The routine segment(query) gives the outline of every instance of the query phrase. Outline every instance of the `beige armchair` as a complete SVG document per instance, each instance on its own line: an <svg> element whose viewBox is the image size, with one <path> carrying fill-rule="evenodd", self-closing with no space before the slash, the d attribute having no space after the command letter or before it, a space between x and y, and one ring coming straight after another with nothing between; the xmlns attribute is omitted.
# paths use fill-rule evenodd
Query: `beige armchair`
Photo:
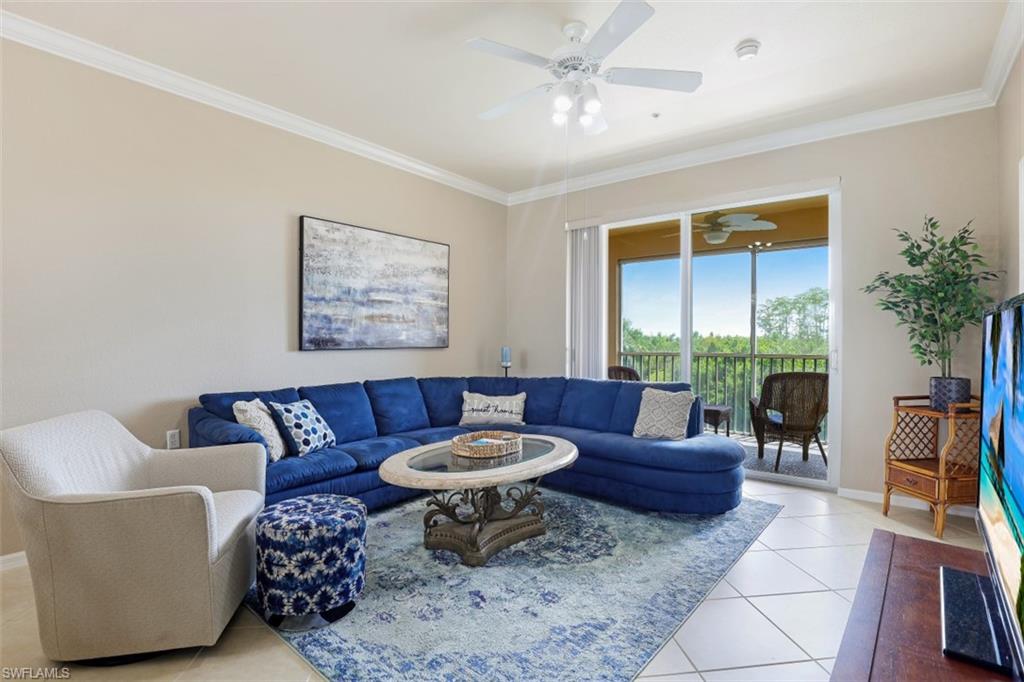
<svg viewBox="0 0 1024 682"><path fill-rule="evenodd" d="M103 658L215 643L253 581L255 569L254 520L264 503L265 453L259 444L241 444L185 450L156 450L139 441L109 414L90 410L0 431L0 449L7 492L23 535L34 592L43 652L56 661Z"/></svg>

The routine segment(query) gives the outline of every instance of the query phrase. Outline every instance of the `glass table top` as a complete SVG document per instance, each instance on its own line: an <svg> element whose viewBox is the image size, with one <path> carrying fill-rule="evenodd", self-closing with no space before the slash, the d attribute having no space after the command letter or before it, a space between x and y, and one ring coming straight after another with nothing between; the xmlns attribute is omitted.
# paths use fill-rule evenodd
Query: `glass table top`
<svg viewBox="0 0 1024 682"><path fill-rule="evenodd" d="M468 458L452 454L450 442L440 443L436 446L409 459L407 465L409 469L426 472L466 472L491 470L536 459L550 453L555 449L555 445L548 441L523 437L521 452L506 456L493 458Z"/></svg>

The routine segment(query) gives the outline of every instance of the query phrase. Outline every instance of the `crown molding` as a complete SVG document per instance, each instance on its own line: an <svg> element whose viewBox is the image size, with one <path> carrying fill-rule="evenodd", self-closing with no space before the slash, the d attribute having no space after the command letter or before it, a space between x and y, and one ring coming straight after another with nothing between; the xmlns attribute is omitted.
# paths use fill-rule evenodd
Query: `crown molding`
<svg viewBox="0 0 1024 682"><path fill-rule="evenodd" d="M993 47L983 80L982 88L994 102L998 101L1014 63L1024 44L1024 3L1020 0L1009 0L1000 29Z"/></svg>
<svg viewBox="0 0 1024 682"><path fill-rule="evenodd" d="M116 75L292 133L504 205L508 202L506 192L297 115L137 58L6 11L0 11L0 37L8 39Z"/></svg>
<svg viewBox="0 0 1024 682"><path fill-rule="evenodd" d="M47 52L322 143L506 206L510 206L667 172L865 132L957 114L994 106L1024 41L1024 1L1010 0L988 63L981 88L706 147L547 184L510 193L280 109L25 18L5 10L0 11L0 37Z"/></svg>
<svg viewBox="0 0 1024 682"><path fill-rule="evenodd" d="M962 113L993 106L995 102L981 89L959 93L887 108L698 149L573 178L509 194L509 206L643 177L834 138Z"/></svg>

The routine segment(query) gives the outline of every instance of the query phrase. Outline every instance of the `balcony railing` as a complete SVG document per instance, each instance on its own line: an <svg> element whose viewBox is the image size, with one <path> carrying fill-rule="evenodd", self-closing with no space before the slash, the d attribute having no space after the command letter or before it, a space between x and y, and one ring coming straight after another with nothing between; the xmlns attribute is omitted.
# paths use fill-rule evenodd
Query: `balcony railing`
<svg viewBox="0 0 1024 682"><path fill-rule="evenodd" d="M746 353L694 353L691 362L691 374L694 391L703 398L705 404L727 405L733 408L732 431L747 434L752 432L750 418L749 397L759 394L764 377L772 373L797 371L816 372L829 372L828 355L775 354L759 353L752 356ZM621 352L619 356L619 364L636 369L642 381L680 381L681 361L679 353L663 352ZM827 440L827 426L823 429L822 440Z"/></svg>

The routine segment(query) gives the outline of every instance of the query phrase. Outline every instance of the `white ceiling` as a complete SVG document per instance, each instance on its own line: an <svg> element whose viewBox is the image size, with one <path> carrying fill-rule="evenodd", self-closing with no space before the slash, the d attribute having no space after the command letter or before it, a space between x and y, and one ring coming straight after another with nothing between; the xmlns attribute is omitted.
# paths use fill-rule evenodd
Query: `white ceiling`
<svg viewBox="0 0 1024 682"><path fill-rule="evenodd" d="M392 3L139 2L47 3L3 2L8 11L298 115L509 193L560 180L570 160L574 174L597 172L712 145L979 88L1007 7L1007 2L856 2L692 3L651 1L656 15L606 61L605 66L634 66L704 71L704 85L692 95L601 84L610 130L598 138L566 133L550 124L550 102L539 100L497 121L479 121L475 114L548 79L542 70L469 51L463 42L479 35L547 55L565 43L559 29L569 19L585 20L594 31L615 6L609 2L547 3L424 2ZM760 57L740 63L732 52L736 43L751 36L763 43Z"/></svg>

